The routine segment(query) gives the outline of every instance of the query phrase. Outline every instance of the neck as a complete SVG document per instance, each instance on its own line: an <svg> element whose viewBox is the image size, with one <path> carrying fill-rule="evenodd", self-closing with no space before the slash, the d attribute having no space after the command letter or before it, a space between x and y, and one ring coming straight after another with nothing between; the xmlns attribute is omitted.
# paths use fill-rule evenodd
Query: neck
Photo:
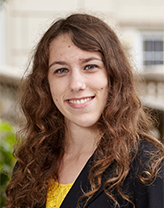
<svg viewBox="0 0 164 208"><path fill-rule="evenodd" d="M78 126L74 124L70 124L72 125L67 126L66 130L65 139L66 143L65 148L65 153L68 154L79 155L79 156L84 153L91 154L94 152L97 146L97 144L101 137L99 131L94 127L89 128L81 127Z"/></svg>

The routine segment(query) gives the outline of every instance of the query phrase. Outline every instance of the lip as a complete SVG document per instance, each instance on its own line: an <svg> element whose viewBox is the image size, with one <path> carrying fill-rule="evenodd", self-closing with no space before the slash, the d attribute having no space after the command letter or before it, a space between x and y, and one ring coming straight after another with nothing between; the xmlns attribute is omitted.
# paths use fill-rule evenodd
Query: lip
<svg viewBox="0 0 164 208"><path fill-rule="evenodd" d="M77 98L72 98L65 100L67 104L73 108L77 109L84 108L90 104L93 100L95 97L96 96L89 96L85 97Z"/></svg>

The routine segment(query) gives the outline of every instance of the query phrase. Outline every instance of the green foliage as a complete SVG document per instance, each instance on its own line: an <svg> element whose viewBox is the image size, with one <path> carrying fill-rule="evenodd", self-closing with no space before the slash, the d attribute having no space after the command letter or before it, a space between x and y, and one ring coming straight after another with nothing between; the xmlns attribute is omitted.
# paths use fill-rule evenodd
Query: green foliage
<svg viewBox="0 0 164 208"><path fill-rule="evenodd" d="M0 120L0 207L3 207L6 199L5 190L8 183L11 177L13 167L15 163L15 159L12 154L15 141L15 134L14 129L10 123L3 121Z"/></svg>

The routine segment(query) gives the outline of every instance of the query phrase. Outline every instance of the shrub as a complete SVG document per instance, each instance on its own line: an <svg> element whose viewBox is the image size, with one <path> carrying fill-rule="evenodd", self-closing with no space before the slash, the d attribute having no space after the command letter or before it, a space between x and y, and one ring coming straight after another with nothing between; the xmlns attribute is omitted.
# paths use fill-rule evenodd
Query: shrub
<svg viewBox="0 0 164 208"><path fill-rule="evenodd" d="M0 120L0 186L0 207L3 207L6 199L5 190L8 183L10 179L12 174L12 170L15 163L15 159L12 154L15 141L15 132L13 126L9 123L5 121Z"/></svg>

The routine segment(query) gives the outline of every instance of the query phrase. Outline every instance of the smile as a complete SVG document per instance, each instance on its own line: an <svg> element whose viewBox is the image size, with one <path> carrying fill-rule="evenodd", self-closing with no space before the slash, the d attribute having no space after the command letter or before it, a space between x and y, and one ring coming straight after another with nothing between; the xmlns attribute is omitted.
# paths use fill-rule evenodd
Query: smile
<svg viewBox="0 0 164 208"><path fill-rule="evenodd" d="M74 99L69 100L68 99L69 103L76 104L83 104L87 102L92 99L93 99L93 97L89 97L89 98L78 99L74 100Z"/></svg>

